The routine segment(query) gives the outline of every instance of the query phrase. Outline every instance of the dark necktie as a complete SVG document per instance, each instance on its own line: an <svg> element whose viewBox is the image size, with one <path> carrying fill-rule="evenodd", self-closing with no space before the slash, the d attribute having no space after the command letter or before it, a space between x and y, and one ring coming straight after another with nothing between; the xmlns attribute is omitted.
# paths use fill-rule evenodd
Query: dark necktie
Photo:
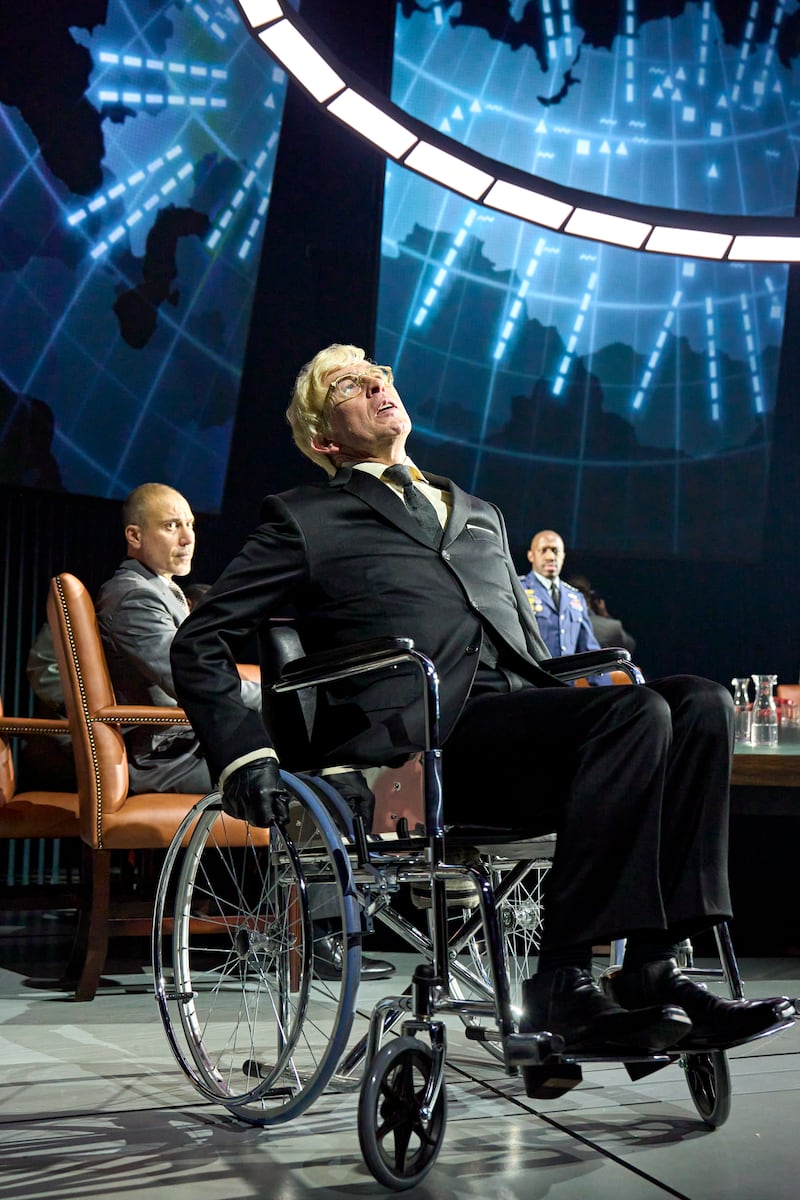
<svg viewBox="0 0 800 1200"><path fill-rule="evenodd" d="M559 604L560 596L557 582L553 581L551 584L551 594L553 602L557 611L559 610Z"/></svg>
<svg viewBox="0 0 800 1200"><path fill-rule="evenodd" d="M403 464L397 464L383 471L382 478L402 487L405 504L430 541L439 543L442 533L442 527L434 507L421 490L414 486L409 468Z"/></svg>

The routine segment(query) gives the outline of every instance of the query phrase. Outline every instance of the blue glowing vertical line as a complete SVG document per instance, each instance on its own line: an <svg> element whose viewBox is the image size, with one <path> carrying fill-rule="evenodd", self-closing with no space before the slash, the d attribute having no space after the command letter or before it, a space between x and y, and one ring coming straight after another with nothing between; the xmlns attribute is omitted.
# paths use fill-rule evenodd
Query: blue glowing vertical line
<svg viewBox="0 0 800 1200"><path fill-rule="evenodd" d="M562 34L565 53L568 57L572 57L574 50L574 45L572 33L572 10L571 0L561 0Z"/></svg>
<svg viewBox="0 0 800 1200"><path fill-rule="evenodd" d="M754 409L757 414L763 415L765 411L763 389L760 375L759 364L760 346L757 347L754 323L751 308L751 300L747 293L743 292L739 295L742 329L746 359L750 374L750 379L753 396Z"/></svg>
<svg viewBox="0 0 800 1200"><path fill-rule="evenodd" d="M489 377L482 404L481 424L477 436L472 475L469 485L475 491L479 485L479 477L485 452L491 416L495 406L495 391L500 370L499 358L496 352L488 362ZM545 244L545 238L538 240L534 256L530 258L525 276L516 290L516 297L511 305L511 311L517 314L524 310L524 300L527 295L529 286ZM521 243L526 240L526 232L520 222L515 223L516 243L513 256L514 268L510 273L507 294L510 294L512 281L517 278L516 267L521 255Z"/></svg>
<svg viewBox="0 0 800 1200"><path fill-rule="evenodd" d="M552 394L557 397L561 395L565 385L567 376L575 356L577 345L598 279L598 270L593 270L589 277L574 320L571 332L552 387Z"/></svg>
<svg viewBox="0 0 800 1200"><path fill-rule="evenodd" d="M502 328L494 349L493 356L494 362L499 362L504 356L509 342L521 318L527 317L527 310L524 303L537 268L547 240L543 237L538 239L534 253L528 263L525 273L516 290L514 298L503 320Z"/></svg>
<svg viewBox="0 0 800 1200"><path fill-rule="evenodd" d="M705 87L707 80L709 48L711 37L711 29L712 7L711 0L703 0L701 9L700 44L699 48L697 82L699 87Z"/></svg>
<svg viewBox="0 0 800 1200"><path fill-rule="evenodd" d="M635 35L636 27L636 0L626 0L625 25L625 62L624 66L625 82L625 103L632 104L636 100L635 77L636 43Z"/></svg>
<svg viewBox="0 0 800 1200"><path fill-rule="evenodd" d="M714 300L712 295L707 295L704 304L705 312L706 358L708 375L709 397L709 409L711 421L718 424L720 418L720 380L718 356L717 352L718 338L716 329Z"/></svg>
<svg viewBox="0 0 800 1200"><path fill-rule="evenodd" d="M545 35L547 46L547 56L550 62L555 62L558 57L558 44L551 0L542 0L541 10L544 21Z"/></svg>
<svg viewBox="0 0 800 1200"><path fill-rule="evenodd" d="M477 216L477 209L470 207L461 226L454 238L442 262L439 266L432 282L428 287L423 300L416 313L413 320L414 326L418 328L424 324L432 308L438 300L442 289L449 278L450 270L466 240L469 231Z"/></svg>
<svg viewBox="0 0 800 1200"><path fill-rule="evenodd" d="M764 62L760 77L754 84L754 100L756 107L760 106L766 95L770 73L775 55L775 50L779 31L785 15L786 0L777 0L772 23L764 54Z"/></svg>
<svg viewBox="0 0 800 1200"><path fill-rule="evenodd" d="M743 80L748 60L754 43L755 23L758 12L758 0L751 0L751 2L739 56L739 61L737 65L731 99L733 104L737 104L740 98Z"/></svg>
<svg viewBox="0 0 800 1200"><path fill-rule="evenodd" d="M682 291L676 290L662 322L661 328L649 356L636 393L632 402L631 407L634 412L639 412L642 408L651 385L670 331L674 322L682 296Z"/></svg>

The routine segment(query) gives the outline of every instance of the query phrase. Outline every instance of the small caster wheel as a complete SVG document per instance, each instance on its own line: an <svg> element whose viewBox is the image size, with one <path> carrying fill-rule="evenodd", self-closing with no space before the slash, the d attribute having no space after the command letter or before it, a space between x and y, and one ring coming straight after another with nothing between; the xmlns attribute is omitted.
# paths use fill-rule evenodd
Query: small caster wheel
<svg viewBox="0 0 800 1200"><path fill-rule="evenodd" d="M359 1100L358 1119L359 1142L366 1165L379 1183L394 1190L407 1190L420 1182L433 1166L442 1143L446 1124L447 1100L443 1082L430 1112L423 1112L422 1103L428 1083L435 1069L433 1052L428 1045L410 1036L403 1036L386 1044L375 1058L363 1082Z"/></svg>
<svg viewBox="0 0 800 1200"><path fill-rule="evenodd" d="M714 1129L724 1124L730 1114L732 1089L729 1067L725 1052L721 1050L700 1052L687 1052L681 1056L681 1064L685 1072L690 1093L696 1108L706 1125Z"/></svg>

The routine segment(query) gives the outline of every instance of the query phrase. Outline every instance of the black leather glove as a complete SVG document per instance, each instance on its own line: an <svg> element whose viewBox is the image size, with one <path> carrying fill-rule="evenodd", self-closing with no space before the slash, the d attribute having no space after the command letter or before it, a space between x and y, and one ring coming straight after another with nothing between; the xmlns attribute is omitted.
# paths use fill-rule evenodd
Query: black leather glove
<svg viewBox="0 0 800 1200"><path fill-rule="evenodd" d="M233 771L224 782L221 795L223 812L232 817L247 821L254 826L267 827L273 820L283 825L288 819L288 808L290 797L284 788L279 776L279 765L276 758L265 756L240 767Z"/></svg>
<svg viewBox="0 0 800 1200"><path fill-rule="evenodd" d="M334 788L344 799L353 813L362 817L365 830L368 834L372 828L375 804L375 797L370 789L362 772L354 769L350 771L332 773L323 775L325 782Z"/></svg>

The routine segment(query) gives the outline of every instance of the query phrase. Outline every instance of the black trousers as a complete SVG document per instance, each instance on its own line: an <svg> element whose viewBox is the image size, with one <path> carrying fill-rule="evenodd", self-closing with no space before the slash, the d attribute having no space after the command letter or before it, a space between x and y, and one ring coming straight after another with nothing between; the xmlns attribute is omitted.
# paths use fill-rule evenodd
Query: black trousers
<svg viewBox="0 0 800 1200"><path fill-rule="evenodd" d="M713 682L690 676L675 676L636 686L543 689L527 688L505 694L489 693L471 698L443 750L444 809L446 822L460 826L503 826L528 835L557 832L555 859L546 881L545 936L549 947L601 942L640 931L671 930L680 938L732 915L727 876L730 771L732 751L732 700L726 689Z"/></svg>

